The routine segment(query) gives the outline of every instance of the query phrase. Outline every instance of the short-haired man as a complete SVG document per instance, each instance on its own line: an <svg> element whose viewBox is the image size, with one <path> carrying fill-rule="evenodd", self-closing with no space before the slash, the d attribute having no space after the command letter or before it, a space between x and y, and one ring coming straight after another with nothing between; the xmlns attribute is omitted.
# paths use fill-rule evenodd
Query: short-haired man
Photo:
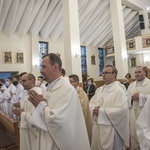
<svg viewBox="0 0 150 150"><path fill-rule="evenodd" d="M38 76L37 83L39 88L40 87L41 88L43 92L47 89L47 88L44 83L43 76Z"/></svg>
<svg viewBox="0 0 150 150"><path fill-rule="evenodd" d="M35 87L35 77L34 75L30 73L27 73L22 76L22 84L25 90L27 90L25 94L24 94L22 98L21 103L20 109L14 109L13 112L16 115L20 117L20 150L36 150L38 149L37 145L38 141L38 137L39 133L37 129L32 126L29 122L29 119L32 112L35 108L30 101L28 101L29 96L27 91L32 90L36 91L38 94L42 94L42 92L41 88L37 87Z"/></svg>
<svg viewBox="0 0 150 150"><path fill-rule="evenodd" d="M126 147L129 147L129 127L128 110L126 94L125 93L115 81L116 79L117 74L117 70L114 66L110 65L106 65L108 66L105 66L102 73L103 77L104 85L101 87L97 89L95 94L92 98L90 102L90 106L92 117L93 122L92 137L91 150L105 150L103 149L112 150L121 150Z"/></svg>
<svg viewBox="0 0 150 150"><path fill-rule="evenodd" d="M86 92L90 101L91 97L92 98L95 93L96 89L96 87L93 83L94 79L93 78L89 78L87 84L87 91Z"/></svg>
<svg viewBox="0 0 150 150"><path fill-rule="evenodd" d="M2 109L2 105L3 101L4 91L8 89L6 88L5 84L5 80L4 79L0 79L0 109Z"/></svg>
<svg viewBox="0 0 150 150"><path fill-rule="evenodd" d="M75 74L73 74L69 76L70 83L71 83L76 90L78 94L79 98L83 113L85 121L88 134L90 143L91 141L92 125L90 113L89 106L89 100L87 95L81 87L79 87L79 77Z"/></svg>
<svg viewBox="0 0 150 150"><path fill-rule="evenodd" d="M21 83L20 82L20 76L18 75L14 75L13 78L13 84L16 88L16 90L11 100L12 103L15 103L20 101L22 97L22 93L24 89Z"/></svg>
<svg viewBox="0 0 150 150"><path fill-rule="evenodd" d="M42 64L41 73L43 77L49 84L46 91L42 96L33 91L32 90L28 92L30 96L29 99L31 103L35 106L35 108L31 115L30 122L33 126L40 130L39 141L39 150L46 150L47 148L50 150L90 150L90 147L87 133L83 115L78 96L76 91L72 85L67 83L62 75L61 69L62 67L62 63L60 57L53 53L44 56L42 60Z"/></svg>
<svg viewBox="0 0 150 150"><path fill-rule="evenodd" d="M146 72L145 68L141 66L137 66L135 70L135 81L131 83L130 84L127 91L128 103L129 107L130 131L130 137L131 149L139 150L138 149L140 148L139 145L137 136L136 131L136 121L146 101L148 96L150 93L150 81L147 77L146 79Z"/></svg>
<svg viewBox="0 0 150 150"><path fill-rule="evenodd" d="M16 88L13 84L13 78L12 77L8 77L6 80L6 85L8 86L7 90L1 91L4 93L3 97L4 103L3 101L2 109L6 114L11 115L12 114L11 111L12 113L11 106L12 106L11 103L11 99L14 94L16 90Z"/></svg>
<svg viewBox="0 0 150 150"><path fill-rule="evenodd" d="M20 79L19 75L14 75L13 78L13 84L16 88L16 90L11 99L11 103L10 101L11 105L10 103L11 107L9 114L12 118L17 119L17 118L12 112L14 102L15 103L20 103L21 98L22 100L22 95L24 91L24 89L21 83L20 84Z"/></svg>

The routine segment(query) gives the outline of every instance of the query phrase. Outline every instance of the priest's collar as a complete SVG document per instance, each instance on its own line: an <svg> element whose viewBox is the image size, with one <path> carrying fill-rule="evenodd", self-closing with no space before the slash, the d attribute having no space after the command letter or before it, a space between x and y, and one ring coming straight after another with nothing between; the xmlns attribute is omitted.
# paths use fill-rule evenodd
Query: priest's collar
<svg viewBox="0 0 150 150"><path fill-rule="evenodd" d="M62 76L58 78L49 84L48 85L47 90L49 91L53 89L53 88L62 77Z"/></svg>
<svg viewBox="0 0 150 150"><path fill-rule="evenodd" d="M136 81L136 86L142 86L142 85L144 82L144 80L140 81Z"/></svg>
<svg viewBox="0 0 150 150"><path fill-rule="evenodd" d="M115 82L115 81L109 84L105 85L104 85L102 90L103 92L108 90L108 89L112 87L112 86Z"/></svg>

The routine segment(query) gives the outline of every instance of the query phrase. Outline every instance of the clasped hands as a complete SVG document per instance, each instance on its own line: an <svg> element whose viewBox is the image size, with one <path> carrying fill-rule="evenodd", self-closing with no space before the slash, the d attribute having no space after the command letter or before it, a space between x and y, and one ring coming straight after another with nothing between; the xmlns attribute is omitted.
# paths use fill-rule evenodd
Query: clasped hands
<svg viewBox="0 0 150 150"><path fill-rule="evenodd" d="M139 93L136 93L132 95L131 98L133 101L138 101L139 99Z"/></svg>
<svg viewBox="0 0 150 150"><path fill-rule="evenodd" d="M46 99L44 99L42 95L40 95L36 92L32 90L30 90L28 91L29 97L28 99L36 108L38 104L42 101L46 101ZM13 113L18 116L22 115L20 114L25 110L22 109L13 109Z"/></svg>
<svg viewBox="0 0 150 150"><path fill-rule="evenodd" d="M28 91L29 97L28 99L36 108L41 101L45 101L47 100L43 98L43 96L32 90L30 90Z"/></svg>

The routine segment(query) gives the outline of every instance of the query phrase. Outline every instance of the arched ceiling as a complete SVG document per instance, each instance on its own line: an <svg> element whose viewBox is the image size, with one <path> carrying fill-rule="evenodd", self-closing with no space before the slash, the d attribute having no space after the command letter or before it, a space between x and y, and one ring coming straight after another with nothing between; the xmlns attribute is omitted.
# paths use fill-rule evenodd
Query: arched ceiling
<svg viewBox="0 0 150 150"><path fill-rule="evenodd" d="M4 32L8 37L12 37L15 32L20 38L25 37L27 33L31 33L34 36L40 34L43 40L49 37L55 42L63 33L63 21L62 4L62 0L0 0L0 32ZM80 35L81 45L83 44L87 46L91 45L99 47L104 47L108 43L113 42L113 38L111 21L111 17L109 0L78 0L79 10L79 19ZM124 5L122 5L123 14L124 18L125 28L126 39L132 38L136 36L140 35L140 32L138 12Z"/></svg>

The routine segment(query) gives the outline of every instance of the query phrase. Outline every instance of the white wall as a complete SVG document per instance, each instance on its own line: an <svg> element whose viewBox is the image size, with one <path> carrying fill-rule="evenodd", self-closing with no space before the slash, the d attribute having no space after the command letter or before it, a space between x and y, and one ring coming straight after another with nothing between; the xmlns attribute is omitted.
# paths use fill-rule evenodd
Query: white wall
<svg viewBox="0 0 150 150"><path fill-rule="evenodd" d="M134 79L134 75L135 67L131 67L130 62L132 57L135 57L136 59L136 66L145 66L150 69L150 47L147 47L143 48L142 45L142 38L140 35L139 37L135 37L136 49L129 52L128 53L128 59L129 71Z"/></svg>
<svg viewBox="0 0 150 150"><path fill-rule="evenodd" d="M94 78L95 82L96 81L102 80L102 78L103 77L99 76L99 71L98 56L98 48L96 47L88 46L87 48L86 46L87 61L87 72L90 77ZM92 65L91 62L91 56L93 56L94 54L95 58L96 65Z"/></svg>
<svg viewBox="0 0 150 150"><path fill-rule="evenodd" d="M144 52L146 53L135 54L131 54L128 58L129 70L130 74L131 72L132 78L136 78L134 77L135 67L131 67L130 63L130 59L133 57L137 58L136 59L136 66L145 66L150 69L150 52Z"/></svg>
<svg viewBox="0 0 150 150"><path fill-rule="evenodd" d="M38 47L38 43L39 41L43 41L39 36L35 37L30 36L30 34L27 35L24 39L20 39L16 34L10 39L7 37L6 37L4 33L1 33L0 36L0 51L1 55L0 64L0 71L19 71L19 73L26 71L29 72L33 73L36 77L40 74L40 71L38 67L39 66ZM98 59L98 48L92 47L86 47L87 51L87 60L88 74L89 76L94 78L95 81L102 80L102 77L99 76ZM45 41L49 43L49 53L51 52L55 53L59 53L63 63L63 68L65 68L65 60L67 57L67 55L65 59L64 52L63 38L62 37L56 41L53 41L49 38ZM9 50L13 52L13 63L11 64L3 64L2 57L2 52L6 50ZM15 53L19 51L24 52L24 64L16 64L14 58L15 60ZM94 55L95 55L96 63L96 65L92 65L91 62L91 56Z"/></svg>
<svg viewBox="0 0 150 150"><path fill-rule="evenodd" d="M38 42L43 40L38 36L36 37L32 37L28 34L24 39L20 39L17 35L15 35L10 39L6 37L4 33L0 33L0 58L1 56L0 63L0 71L19 71L19 73L20 73L25 71L33 73L36 77L40 74L40 71L38 67L39 63L38 50ZM132 57L136 57L137 63L137 65L146 66L150 69L150 48L142 48L142 46L141 37L136 37L136 50L131 53L127 54L129 55L128 59L129 71L134 78L134 75L135 67L130 67L130 60ZM98 48L96 47L88 46L87 48L86 46L87 54L87 71L89 76L94 78L95 81L103 80L101 76L99 76L98 57ZM49 43L49 52L58 53L59 53L63 63L63 68L65 68L64 64L65 60L66 59L64 55L64 50L63 39L62 37L56 41L52 41L50 38L45 41ZM8 50L12 51L13 55L13 63L11 64L3 64L3 59L2 55L3 51L5 51ZM15 61L15 52L24 52L24 64L16 64ZM106 59L105 64L111 64L115 57L111 57ZM92 65L91 62L91 56L92 56L95 55L96 65ZM68 73L67 76L69 75Z"/></svg>
<svg viewBox="0 0 150 150"><path fill-rule="evenodd" d="M40 74L40 71L38 67L39 65L38 46L38 42L43 40L38 37L40 36L34 37L30 36L30 34L27 34L27 36L25 38L21 39L15 34L14 35L11 39L4 35L6 34L2 33L0 35L0 58L1 56L0 63L0 71L19 71L19 73L24 72L24 71L33 73L36 77ZM62 40L59 40L55 42L53 42L49 39L46 41L49 42L49 52L60 53L61 55L62 60L64 60L63 44ZM7 50L10 51L12 51L12 64L4 64L3 61L3 52ZM15 57L16 52L23 52L24 54L24 63L22 64L16 64Z"/></svg>
<svg viewBox="0 0 150 150"><path fill-rule="evenodd" d="M29 35L27 35L24 39L20 39L17 35L15 35L10 39L6 36L5 35L3 32L1 35L0 33L0 71L19 71L19 73L23 72L24 71L31 72L31 53L30 55L31 47L31 39ZM7 50L12 52L12 64L3 64L3 52ZM24 64L16 64L15 56L16 52L24 52Z"/></svg>

